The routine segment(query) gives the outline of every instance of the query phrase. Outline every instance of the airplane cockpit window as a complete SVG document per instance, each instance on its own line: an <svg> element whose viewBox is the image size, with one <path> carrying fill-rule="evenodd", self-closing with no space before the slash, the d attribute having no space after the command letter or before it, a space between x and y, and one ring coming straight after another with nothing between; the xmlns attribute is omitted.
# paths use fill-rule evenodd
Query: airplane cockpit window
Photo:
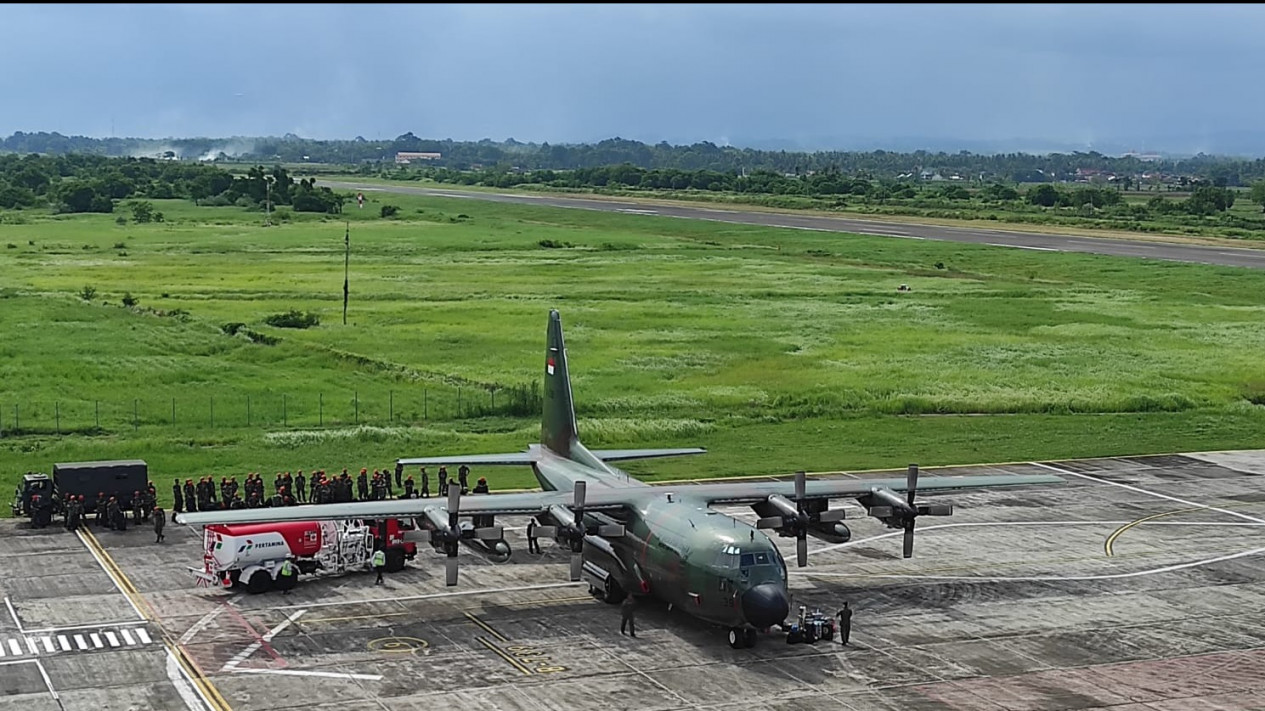
<svg viewBox="0 0 1265 711"><path fill-rule="evenodd" d="M755 564L755 555L749 553L741 555L741 563L740 564L742 568L747 568Z"/></svg>
<svg viewBox="0 0 1265 711"><path fill-rule="evenodd" d="M716 561L716 566L722 568L737 568L739 564L739 549L731 545L725 545L719 552Z"/></svg>

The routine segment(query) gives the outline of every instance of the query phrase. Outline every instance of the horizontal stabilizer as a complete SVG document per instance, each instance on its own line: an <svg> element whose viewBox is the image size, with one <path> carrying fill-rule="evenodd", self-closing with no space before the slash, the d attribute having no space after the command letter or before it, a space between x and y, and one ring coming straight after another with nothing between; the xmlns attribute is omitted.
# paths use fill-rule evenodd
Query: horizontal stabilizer
<svg viewBox="0 0 1265 711"><path fill-rule="evenodd" d="M604 461L614 461L644 459L699 454L707 453L705 448L679 448L677 449L637 449L615 450L591 450L593 455Z"/></svg>

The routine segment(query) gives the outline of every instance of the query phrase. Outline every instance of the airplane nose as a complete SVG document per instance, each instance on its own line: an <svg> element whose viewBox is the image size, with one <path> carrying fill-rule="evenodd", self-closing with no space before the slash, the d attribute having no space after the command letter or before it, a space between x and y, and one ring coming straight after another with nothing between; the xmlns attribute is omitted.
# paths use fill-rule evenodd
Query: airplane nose
<svg viewBox="0 0 1265 711"><path fill-rule="evenodd" d="M742 595L741 602L743 614L747 622L758 628L763 628L784 622L789 612L789 604L785 593L779 585L766 583L755 586L748 590Z"/></svg>

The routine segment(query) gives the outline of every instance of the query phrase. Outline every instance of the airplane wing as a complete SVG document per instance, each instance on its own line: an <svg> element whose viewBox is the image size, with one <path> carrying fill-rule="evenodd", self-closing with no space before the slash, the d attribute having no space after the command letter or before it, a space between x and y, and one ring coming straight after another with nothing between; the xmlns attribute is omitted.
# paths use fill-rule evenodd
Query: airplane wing
<svg viewBox="0 0 1265 711"><path fill-rule="evenodd" d="M590 450L594 455L603 461L617 461L689 455L707 453L705 448L680 448L678 449L638 449L616 450Z"/></svg>
<svg viewBox="0 0 1265 711"><path fill-rule="evenodd" d="M403 466L442 465L517 465L530 466L539 459L532 451L518 453L505 453L440 457L433 457L398 459L396 463Z"/></svg>
<svg viewBox="0 0 1265 711"><path fill-rule="evenodd" d="M447 499L439 497L293 506L238 509L177 514L177 522L192 525L231 524L358 519L413 518L424 516L426 509L447 509ZM575 495L569 490L461 496L457 512L461 515L494 514L536 515L554 505L570 505ZM616 510L626 505L632 492L644 494L644 490L595 489L588 491L585 510Z"/></svg>
<svg viewBox="0 0 1265 711"><path fill-rule="evenodd" d="M791 499L796 495L794 481L776 482L753 481L754 482L685 484L671 487L660 487L686 497L700 498L711 504L746 504L762 502L775 493ZM1049 475L996 475L992 476L926 476L918 480L916 489L920 492L960 490L993 487L1041 485L1065 483L1063 479ZM907 491L907 479L845 479L811 480L806 482L805 499L826 499L861 496L881 487L894 491Z"/></svg>

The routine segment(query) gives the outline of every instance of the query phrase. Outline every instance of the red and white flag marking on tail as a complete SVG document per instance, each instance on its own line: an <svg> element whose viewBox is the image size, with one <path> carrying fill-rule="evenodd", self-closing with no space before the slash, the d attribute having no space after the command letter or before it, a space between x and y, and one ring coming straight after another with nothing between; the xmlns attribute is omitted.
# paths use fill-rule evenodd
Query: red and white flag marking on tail
<svg viewBox="0 0 1265 711"><path fill-rule="evenodd" d="M551 355L547 360L547 375L553 375L555 371L555 360Z"/></svg>

